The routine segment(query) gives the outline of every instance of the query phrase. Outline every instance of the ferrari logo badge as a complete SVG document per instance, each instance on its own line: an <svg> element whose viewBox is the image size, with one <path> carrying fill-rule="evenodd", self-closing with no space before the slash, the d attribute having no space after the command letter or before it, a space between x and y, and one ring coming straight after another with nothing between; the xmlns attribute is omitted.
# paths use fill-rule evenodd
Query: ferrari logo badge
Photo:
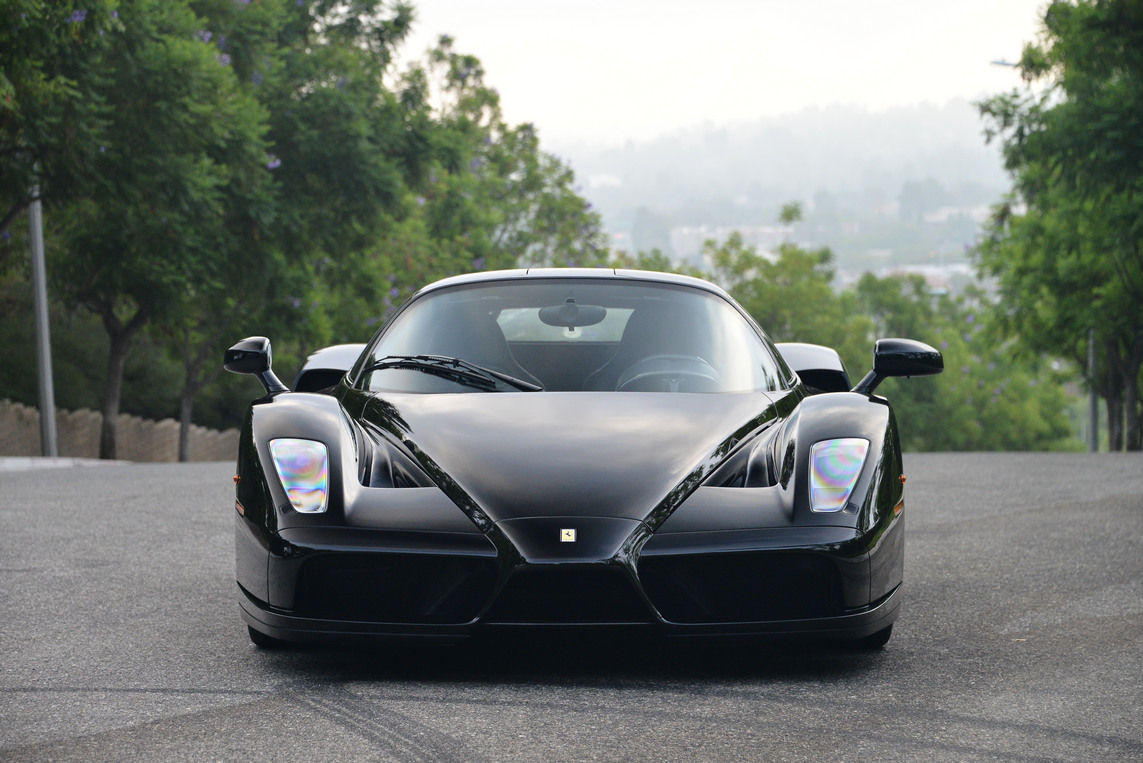
<svg viewBox="0 0 1143 763"><path fill-rule="evenodd" d="M576 542L577 536L577 532L575 528L565 528L560 530L560 542Z"/></svg>

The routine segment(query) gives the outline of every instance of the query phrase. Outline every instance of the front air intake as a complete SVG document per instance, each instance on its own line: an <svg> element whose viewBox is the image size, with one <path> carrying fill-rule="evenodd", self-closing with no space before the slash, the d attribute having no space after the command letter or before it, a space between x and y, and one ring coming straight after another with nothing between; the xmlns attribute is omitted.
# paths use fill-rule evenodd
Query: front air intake
<svg viewBox="0 0 1143 763"><path fill-rule="evenodd" d="M457 624L471 622L486 604L496 581L497 569L495 560L487 557L465 557L424 554L398 554L341 553L320 555L306 561L299 575L295 611L300 616L326 619L394 623L426 623Z"/></svg>
<svg viewBox="0 0 1143 763"><path fill-rule="evenodd" d="M653 617L626 570L616 565L592 564L588 565L524 565L514 571L484 619L488 623L516 624L611 624L652 622Z"/></svg>
<svg viewBox="0 0 1143 763"><path fill-rule="evenodd" d="M648 597L666 620L678 623L724 623L803 619L842 615L843 601L840 576L832 560L822 555L796 552L751 552L652 557L644 557L639 564L639 576Z"/></svg>

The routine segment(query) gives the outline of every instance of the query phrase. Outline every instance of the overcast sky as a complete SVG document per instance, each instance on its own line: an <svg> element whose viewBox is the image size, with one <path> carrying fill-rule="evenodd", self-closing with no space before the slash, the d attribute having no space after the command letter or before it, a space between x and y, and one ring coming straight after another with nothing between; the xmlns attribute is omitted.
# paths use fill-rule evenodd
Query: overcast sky
<svg viewBox="0 0 1143 763"><path fill-rule="evenodd" d="M486 68L486 82L499 90L506 119L513 123L529 121L538 125L545 146L583 141L612 143L646 139L690 125L736 123L839 102L860 104L876 110L925 102L941 104L957 96L972 99L1019 85L1015 70L989 64L994 59L1016 60L1024 43L1036 36L1043 0L566 0L413 0L418 18L405 55L423 52L443 33L454 37L456 50L478 56Z"/></svg>

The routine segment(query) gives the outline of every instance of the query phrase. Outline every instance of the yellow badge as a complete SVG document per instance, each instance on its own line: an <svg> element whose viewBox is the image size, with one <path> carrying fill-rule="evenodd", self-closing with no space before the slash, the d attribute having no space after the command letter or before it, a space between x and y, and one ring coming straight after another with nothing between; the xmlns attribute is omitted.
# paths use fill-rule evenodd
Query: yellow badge
<svg viewBox="0 0 1143 763"><path fill-rule="evenodd" d="M563 528L560 533L560 542L576 542L577 532L575 528Z"/></svg>

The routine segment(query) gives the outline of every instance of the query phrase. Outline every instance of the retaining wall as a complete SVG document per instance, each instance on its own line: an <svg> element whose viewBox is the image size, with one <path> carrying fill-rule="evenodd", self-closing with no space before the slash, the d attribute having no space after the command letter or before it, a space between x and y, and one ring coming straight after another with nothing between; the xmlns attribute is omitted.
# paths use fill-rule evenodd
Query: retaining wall
<svg viewBox="0 0 1143 763"><path fill-rule="evenodd" d="M121 413L118 422L117 455L121 460L152 462L174 462L178 460L179 423L172 419L153 421ZM42 456L39 411L34 408L0 399L0 456ZM102 413L89 410L67 411L57 408L56 415L58 456L80 458L98 458ZM234 428L220 431L192 425L190 433L190 461L234 461L237 456L239 431Z"/></svg>

